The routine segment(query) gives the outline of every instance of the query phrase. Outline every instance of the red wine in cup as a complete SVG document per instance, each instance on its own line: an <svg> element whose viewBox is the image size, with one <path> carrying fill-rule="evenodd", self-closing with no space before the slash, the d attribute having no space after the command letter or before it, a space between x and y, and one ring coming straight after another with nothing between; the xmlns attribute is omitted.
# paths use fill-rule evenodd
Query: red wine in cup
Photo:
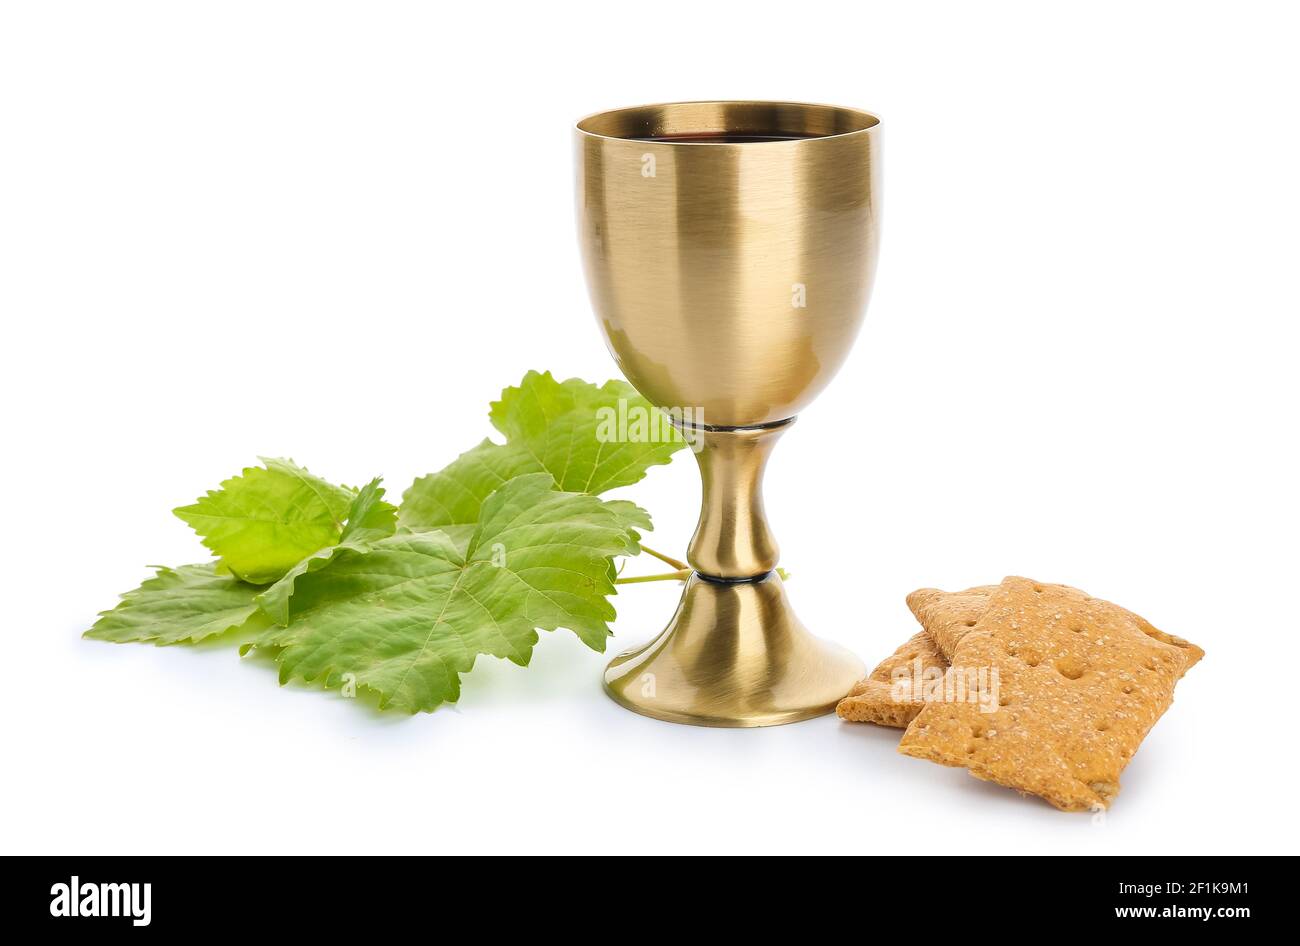
<svg viewBox="0 0 1300 946"><path fill-rule="evenodd" d="M689 133L633 136L632 140L659 143L717 143L722 144L745 143L772 142L802 140L819 136L810 134L795 133L773 134L755 134L740 132L693 132Z"/></svg>

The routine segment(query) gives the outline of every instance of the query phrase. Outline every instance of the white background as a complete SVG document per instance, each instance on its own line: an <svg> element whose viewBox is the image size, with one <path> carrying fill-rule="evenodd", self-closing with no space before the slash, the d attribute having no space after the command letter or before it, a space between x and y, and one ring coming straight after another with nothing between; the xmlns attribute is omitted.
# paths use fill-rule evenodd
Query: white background
<svg viewBox="0 0 1300 946"><path fill-rule="evenodd" d="M6 3L0 13L0 321L3 325L4 670L0 696L0 845L6 853L247 852L1296 852L1297 441L1297 220L1300 215L1297 26L1282 4L656 3L650 4ZM386 475L395 494L488 434L486 403L531 367L600 381L616 373L591 316L573 237L571 123L585 113L622 104L709 97L828 101L877 111L885 130L885 226L876 295L848 365L775 453L767 498L802 621L875 663L915 629L903 596L917 586L963 587L1016 574L1075 585L1129 607L1207 650L1123 777L1123 791L1102 825L896 752L897 732L825 719L770 730L718 731L661 724L617 709L598 687L604 660L566 632L544 635L528 670L484 658L456 707L413 718L383 716L333 693L276 685L274 665L218 650L82 642L79 634L154 564L204 560L195 536L169 512L261 455L289 455L336 482ZM655 546L680 553L694 525L699 481L687 454L625 492L656 515ZM614 649L647 639L668 620L678 589L663 583L622 590Z"/></svg>

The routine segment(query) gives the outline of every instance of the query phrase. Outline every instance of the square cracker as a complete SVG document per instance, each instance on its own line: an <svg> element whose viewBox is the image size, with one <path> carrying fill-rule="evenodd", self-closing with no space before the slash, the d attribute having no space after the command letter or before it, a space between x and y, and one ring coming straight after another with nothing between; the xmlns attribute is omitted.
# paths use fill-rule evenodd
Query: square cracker
<svg viewBox="0 0 1300 946"><path fill-rule="evenodd" d="M900 728L906 727L925 705L920 698L897 700L893 677L895 669L903 669L911 676L919 659L921 673L933 667L941 672L948 668L948 662L939 651L930 636L924 630L917 633L877 666L867 677L857 683L846 697L836 707L837 716L847 721L868 722Z"/></svg>
<svg viewBox="0 0 1300 946"><path fill-rule="evenodd" d="M899 752L947 765L964 767L977 777L1041 796L1062 810L1092 810L1107 806L1119 791L1119 776L1149 730L1172 702L1175 682L1204 654L1198 647L1159 631L1133 613L1072 588L1013 577L1004 580L973 627L965 627L955 645L949 675L984 668L997 671L997 701L927 703L905 731ZM995 703L993 713L980 710Z"/></svg>

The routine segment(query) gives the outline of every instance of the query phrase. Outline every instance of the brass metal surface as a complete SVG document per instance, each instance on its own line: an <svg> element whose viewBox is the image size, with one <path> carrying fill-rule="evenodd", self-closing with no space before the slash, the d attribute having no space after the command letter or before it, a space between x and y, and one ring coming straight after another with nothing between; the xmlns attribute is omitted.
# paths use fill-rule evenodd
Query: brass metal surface
<svg viewBox="0 0 1300 946"><path fill-rule="evenodd" d="M779 552L762 508L761 479L772 445L795 415L815 398L842 364L857 333L870 293L878 245L879 120L865 112L832 106L769 102L687 102L616 110L583 118L576 127L578 232L592 302L609 347L627 379L654 404L670 412L694 438L704 486L700 520L687 557L694 570L673 623L651 645L615 659L606 673L606 688L617 701L648 716L707 725L755 726L787 722L829 711L862 672L857 658L808 634L791 611L774 570ZM650 674L652 697L643 696L643 675Z"/></svg>
<svg viewBox="0 0 1300 946"><path fill-rule="evenodd" d="M668 627L648 644L614 658L605 672L605 689L617 702L644 715L675 722L712 726L764 726L792 722L828 713L866 671L862 663L847 650L809 634L789 606L780 578L773 572L759 581L715 582L694 575L689 580L679 607Z"/></svg>
<svg viewBox="0 0 1300 946"><path fill-rule="evenodd" d="M701 512L697 528L688 548L687 561L696 572L712 577L739 579L761 577L775 568L779 558L779 549L765 515L761 489L763 473L774 443L793 421L776 426L723 431L699 430L692 432L700 449L696 453L703 484Z"/></svg>

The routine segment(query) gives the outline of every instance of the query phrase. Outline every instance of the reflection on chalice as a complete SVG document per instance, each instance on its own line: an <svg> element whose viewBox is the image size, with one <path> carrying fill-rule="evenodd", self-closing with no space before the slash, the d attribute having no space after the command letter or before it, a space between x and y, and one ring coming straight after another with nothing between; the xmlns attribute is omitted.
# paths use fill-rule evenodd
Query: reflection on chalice
<svg viewBox="0 0 1300 946"><path fill-rule="evenodd" d="M586 117L576 126L579 230L590 293L607 341L623 373L643 395L674 418L685 418L703 480L702 512L687 555L693 573L672 621L653 641L614 658L605 673L606 690L621 705L659 719L713 726L764 726L828 713L865 670L847 650L811 635L794 615L776 569L779 552L763 511L762 472L775 442L830 380L848 354L868 302L878 244L879 119L849 108L778 102L688 102L621 109Z"/></svg>

